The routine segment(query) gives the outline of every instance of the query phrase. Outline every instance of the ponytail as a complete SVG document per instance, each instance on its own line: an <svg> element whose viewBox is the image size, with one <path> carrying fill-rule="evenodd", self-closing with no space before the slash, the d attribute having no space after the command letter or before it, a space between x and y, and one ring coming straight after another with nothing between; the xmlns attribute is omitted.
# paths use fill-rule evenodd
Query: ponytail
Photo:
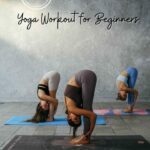
<svg viewBox="0 0 150 150"><path fill-rule="evenodd" d="M71 127L73 127L73 135L72 136L73 138L76 137L76 133L78 128L81 124L81 118L80 121L78 124L75 124L71 119L67 119L68 123L70 126Z"/></svg>

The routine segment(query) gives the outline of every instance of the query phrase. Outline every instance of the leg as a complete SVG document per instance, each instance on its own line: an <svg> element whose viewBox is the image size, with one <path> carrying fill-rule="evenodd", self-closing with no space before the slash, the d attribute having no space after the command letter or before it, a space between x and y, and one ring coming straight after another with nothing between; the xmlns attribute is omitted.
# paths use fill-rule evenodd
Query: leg
<svg viewBox="0 0 150 150"><path fill-rule="evenodd" d="M130 66L127 70L129 76L128 79L128 84L129 88L134 88L137 78L138 74L138 72L136 68L131 68ZM128 103L127 101L128 105L128 108L123 111L125 112L133 112L133 109L135 102L134 94L132 93L128 93Z"/></svg>
<svg viewBox="0 0 150 150"><path fill-rule="evenodd" d="M54 90L52 91L50 91L50 95L54 98L56 98L56 92L58 91ZM57 110L58 104L58 102L56 106L52 106L54 107L54 116Z"/></svg>
<svg viewBox="0 0 150 150"><path fill-rule="evenodd" d="M47 121L53 121L54 120L54 116L56 112L58 104L55 106L51 103L49 103L49 113ZM55 98L56 96L56 91L51 91L49 92L51 97Z"/></svg>
<svg viewBox="0 0 150 150"><path fill-rule="evenodd" d="M48 116L47 121L53 121L54 119L54 108L53 104L49 104L49 112Z"/></svg>
<svg viewBox="0 0 150 150"><path fill-rule="evenodd" d="M129 88L134 88L137 78L138 74L138 72L136 68L129 68L127 69L129 76L128 84ZM132 93L128 93L128 103L129 105L133 105L134 103L134 94Z"/></svg>
<svg viewBox="0 0 150 150"><path fill-rule="evenodd" d="M97 79L95 74L93 74L90 78L90 79L85 80L83 84L82 85L82 93L83 105L83 109L84 109L88 110L93 111L92 104L93 106L93 99L95 90L96 82ZM84 124L84 129L83 133L85 134L89 131L90 127L90 122L89 118L85 117L83 118Z"/></svg>
<svg viewBox="0 0 150 150"><path fill-rule="evenodd" d="M83 109L91 111L93 111L92 107L93 103L93 99L95 90L96 82L97 81L96 74L91 71L87 70L86 70L82 72L80 72L77 74L76 74L75 78L78 84L81 86L82 90ZM90 143L90 136L85 136L89 131L90 127L91 123L90 125L90 120L89 118L84 116L83 120L84 122L84 130L82 135L76 138L71 141L72 144L86 144Z"/></svg>
<svg viewBox="0 0 150 150"><path fill-rule="evenodd" d="M57 72L53 72L53 73L50 78L48 82L48 84L49 92L50 96L56 99L56 94L60 80L60 74ZM50 107L49 115L51 119L54 119L54 116L57 110L58 104L58 103L57 101L57 105L54 106L53 104L50 104L50 106L49 109Z"/></svg>
<svg viewBox="0 0 150 150"><path fill-rule="evenodd" d="M92 107L93 103L93 99L95 90L96 82L96 75L94 74L90 79L84 80L84 82L82 84L82 93L83 105L83 109L84 109L88 110L93 111ZM84 116L83 120L84 122L84 128L83 135L80 136L76 138L71 141L72 144L86 144L90 143L90 136L86 137L88 136L85 136L89 130L90 128L90 120L89 118Z"/></svg>

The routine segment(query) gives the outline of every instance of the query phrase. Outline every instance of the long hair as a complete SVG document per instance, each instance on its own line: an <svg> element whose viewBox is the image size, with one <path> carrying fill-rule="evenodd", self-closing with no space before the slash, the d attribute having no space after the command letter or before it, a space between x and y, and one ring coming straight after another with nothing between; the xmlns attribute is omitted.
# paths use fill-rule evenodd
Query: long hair
<svg viewBox="0 0 150 150"><path fill-rule="evenodd" d="M42 109L42 106L41 108L40 104L39 102L36 108L36 112L34 116L32 116L34 117L26 121L28 122L32 122L37 123L42 122L46 122L47 118L48 118L49 110L50 109L46 110Z"/></svg>

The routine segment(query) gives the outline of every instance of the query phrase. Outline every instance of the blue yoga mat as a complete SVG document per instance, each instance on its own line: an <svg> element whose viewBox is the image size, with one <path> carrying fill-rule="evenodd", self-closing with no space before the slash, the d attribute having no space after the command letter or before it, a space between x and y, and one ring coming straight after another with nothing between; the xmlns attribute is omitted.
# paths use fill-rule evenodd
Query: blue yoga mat
<svg viewBox="0 0 150 150"><path fill-rule="evenodd" d="M55 116L55 120L51 122L36 123L28 122L25 121L33 117L29 116L13 116L13 117L9 119L9 120L4 123L6 125L20 125L35 126L55 126L68 125L66 118L63 116ZM105 119L103 117L99 116L97 116L96 124L99 125L105 125L106 123Z"/></svg>

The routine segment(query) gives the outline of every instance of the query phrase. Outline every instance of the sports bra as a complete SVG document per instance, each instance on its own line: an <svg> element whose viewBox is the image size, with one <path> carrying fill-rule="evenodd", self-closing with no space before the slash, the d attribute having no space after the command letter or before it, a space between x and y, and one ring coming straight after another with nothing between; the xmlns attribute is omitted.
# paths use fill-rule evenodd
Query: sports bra
<svg viewBox="0 0 150 150"><path fill-rule="evenodd" d="M44 91L45 93L45 94L49 95L49 93L48 86L43 84L38 84L37 93L39 89Z"/></svg>
<svg viewBox="0 0 150 150"><path fill-rule="evenodd" d="M83 104L82 97L82 93L81 88L80 88L67 84L66 88L65 89L64 94L65 96L70 98L70 99L74 101L77 107L82 108L82 102Z"/></svg>
<svg viewBox="0 0 150 150"><path fill-rule="evenodd" d="M121 75L120 74L117 78L116 83L118 86L118 82L121 81L123 82L128 86L127 80L128 82L128 77Z"/></svg>

